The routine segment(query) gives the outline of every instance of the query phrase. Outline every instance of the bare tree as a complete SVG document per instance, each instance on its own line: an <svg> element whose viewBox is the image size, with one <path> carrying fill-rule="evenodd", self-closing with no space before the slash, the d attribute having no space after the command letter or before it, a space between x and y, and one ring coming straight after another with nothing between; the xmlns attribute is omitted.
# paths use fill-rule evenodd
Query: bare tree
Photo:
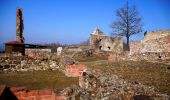
<svg viewBox="0 0 170 100"><path fill-rule="evenodd" d="M112 37L117 36L122 36L126 37L127 47L129 51L129 39L131 35L136 34L142 32L142 26L143 28L142 19L139 15L139 13L136 7L137 6L131 6L130 8L127 1L127 4L123 7L116 10L116 12L117 20L112 23L111 25L112 31L111 35Z"/></svg>

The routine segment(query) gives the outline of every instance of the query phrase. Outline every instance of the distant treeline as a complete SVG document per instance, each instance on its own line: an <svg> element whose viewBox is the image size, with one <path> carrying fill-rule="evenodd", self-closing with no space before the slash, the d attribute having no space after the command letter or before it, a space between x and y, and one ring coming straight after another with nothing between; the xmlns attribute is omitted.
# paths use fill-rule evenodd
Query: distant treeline
<svg viewBox="0 0 170 100"><path fill-rule="evenodd" d="M89 38L88 40L81 42L77 44L62 44L58 42L56 43L39 43L36 45L41 45L46 46L50 48L52 52L57 52L57 48L60 47L64 47L62 48L69 46L88 46L89 44Z"/></svg>

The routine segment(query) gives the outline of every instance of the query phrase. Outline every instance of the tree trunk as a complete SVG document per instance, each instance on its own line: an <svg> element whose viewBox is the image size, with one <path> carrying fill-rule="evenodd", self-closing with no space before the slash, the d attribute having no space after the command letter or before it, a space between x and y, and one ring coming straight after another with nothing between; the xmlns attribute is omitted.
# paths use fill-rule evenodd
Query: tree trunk
<svg viewBox="0 0 170 100"><path fill-rule="evenodd" d="M126 39L127 37L127 50L129 51L130 50L129 43L129 37L127 35Z"/></svg>

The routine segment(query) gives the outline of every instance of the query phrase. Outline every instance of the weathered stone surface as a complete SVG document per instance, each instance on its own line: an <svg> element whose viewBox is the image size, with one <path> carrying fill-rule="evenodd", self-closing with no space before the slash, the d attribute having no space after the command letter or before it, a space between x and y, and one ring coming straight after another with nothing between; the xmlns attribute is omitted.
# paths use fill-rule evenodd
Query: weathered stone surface
<svg viewBox="0 0 170 100"><path fill-rule="evenodd" d="M62 47L58 47L57 50L57 54L58 56L61 55L62 51Z"/></svg>
<svg viewBox="0 0 170 100"><path fill-rule="evenodd" d="M85 65L69 65L65 67L66 70L65 75L68 77L77 77L82 76L83 73L86 69Z"/></svg>
<svg viewBox="0 0 170 100"><path fill-rule="evenodd" d="M108 36L105 36L103 32L97 28L94 32L91 33L90 41L90 45L92 49L95 49L101 51L99 50L107 51L118 52L122 52L123 50L123 42L122 38L118 37L114 38L114 39Z"/></svg>
<svg viewBox="0 0 170 100"><path fill-rule="evenodd" d="M139 56L142 58L145 58L150 60L155 59L160 59L165 60L170 59L170 41L169 43L170 37L170 31L168 30L163 30L165 31L158 30L160 31L154 31L147 33L147 34L141 41L135 42L131 42L130 47L130 55Z"/></svg>
<svg viewBox="0 0 170 100"><path fill-rule="evenodd" d="M59 68L60 68L59 65L58 59L53 60L51 59L50 61L50 58L47 60L39 58L35 59L37 58L32 58L25 56L14 56L8 55L10 56L5 55L7 56L1 56L0 59L0 63L1 61L0 66L1 66L0 69L4 71L10 72L11 71L25 71L40 70L55 70Z"/></svg>
<svg viewBox="0 0 170 100"><path fill-rule="evenodd" d="M61 66L62 64L64 67L68 65L72 65L76 63L74 59L68 56L61 56L59 61Z"/></svg>
<svg viewBox="0 0 170 100"><path fill-rule="evenodd" d="M50 59L51 55L52 57L51 53L51 49L47 48L40 48L42 49L38 48L40 49L36 48L25 48L25 55L32 58L37 59ZM54 55L56 55L55 53Z"/></svg>
<svg viewBox="0 0 170 100"><path fill-rule="evenodd" d="M131 82L121 78L116 75L113 74L108 72L96 71L91 71L93 72L87 71L89 72L84 73L82 77L80 77L79 84L79 86L72 86L65 89L64 92L67 99L68 100L78 98L81 100L134 100L132 99L137 100L139 99L144 100L168 100L170 97L167 95L159 93L154 87L144 85L138 82Z"/></svg>
<svg viewBox="0 0 170 100"><path fill-rule="evenodd" d="M82 57L88 57L92 55L94 51L93 49L86 49L88 50L83 50L80 55Z"/></svg>
<svg viewBox="0 0 170 100"><path fill-rule="evenodd" d="M18 8L16 12L16 41L18 41L22 43L24 43L23 32L24 28L23 17L23 10L20 8Z"/></svg>

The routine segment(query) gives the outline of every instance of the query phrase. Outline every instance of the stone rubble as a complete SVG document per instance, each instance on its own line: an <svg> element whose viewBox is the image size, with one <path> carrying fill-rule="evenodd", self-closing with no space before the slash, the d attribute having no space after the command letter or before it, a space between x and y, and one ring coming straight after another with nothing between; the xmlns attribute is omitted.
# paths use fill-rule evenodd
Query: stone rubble
<svg viewBox="0 0 170 100"><path fill-rule="evenodd" d="M70 65L77 64L77 63L74 58L71 57L66 55L62 54L60 56L56 53L42 52L34 52L34 54L30 53L29 56L22 56L17 53L15 54L8 54L0 55L0 71L6 72L10 72L25 71L42 70L59 70L65 73L65 66Z"/></svg>
<svg viewBox="0 0 170 100"><path fill-rule="evenodd" d="M134 61L169 61L170 59L170 53L143 53L130 55L129 52L125 52L120 54L115 53L111 53L109 57L108 56L108 60L116 62L114 61L131 61L129 60Z"/></svg>
<svg viewBox="0 0 170 100"><path fill-rule="evenodd" d="M169 100L170 98L168 95L159 93L160 92L153 87L144 85L138 82L131 82L121 78L108 72L94 71L89 71L82 74L84 75L79 79L79 86L74 85L65 89L64 92L64 94L66 98L66 100L78 100L75 98L79 98L81 100Z"/></svg>
<svg viewBox="0 0 170 100"><path fill-rule="evenodd" d="M50 57L46 59L45 60L43 56L42 58L40 57L30 57L32 58L25 56L17 56L9 55L1 56L0 59L0 71L9 72L21 71L25 71L42 70L55 70L57 69L62 71L65 72L65 67L66 65L70 65L75 64L75 63L74 59L67 57L59 57L61 58L57 57L54 53L54 55L50 55Z"/></svg>
<svg viewBox="0 0 170 100"><path fill-rule="evenodd" d="M70 87L64 89L63 93L66 98L66 100L113 100L169 100L170 98L168 95L159 93L159 91L153 87L152 86L148 86L135 81L136 82L132 82L121 78L116 75L114 75L109 69L106 71L96 70L98 69L94 70L86 70L86 72L84 72L82 77L79 77L79 87L78 85L74 85ZM40 58L36 57L32 57L32 58L25 56L12 56L8 55L1 57L0 58L0 71L9 72L22 71L43 70L55 70L57 69L63 71L61 72L65 72L65 66L70 65L76 64L79 63L75 61L75 59L65 55L60 55L60 57L56 56L58 54L50 54L48 58L44 59L44 57ZM88 56L85 54L90 54L92 53L88 51L81 55Z"/></svg>

